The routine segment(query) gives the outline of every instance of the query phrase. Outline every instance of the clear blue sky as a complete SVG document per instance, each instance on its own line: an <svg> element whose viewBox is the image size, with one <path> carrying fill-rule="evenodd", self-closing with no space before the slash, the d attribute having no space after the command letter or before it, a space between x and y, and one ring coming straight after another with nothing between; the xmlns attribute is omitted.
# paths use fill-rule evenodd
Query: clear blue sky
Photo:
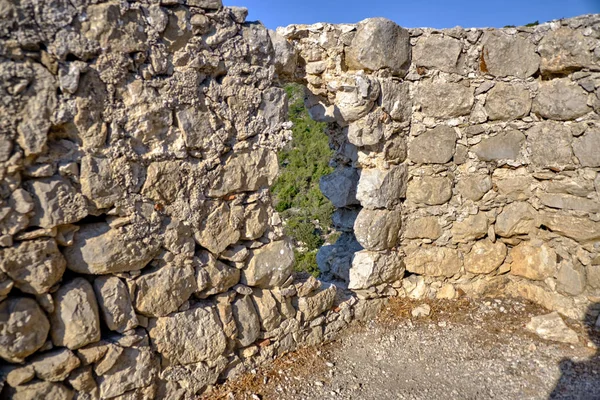
<svg viewBox="0 0 600 400"><path fill-rule="evenodd" d="M506 25L523 25L537 20L541 22L591 13L600 13L600 0L409 0L288 0L223 0L226 6L243 6L249 9L249 21L259 20L270 29L295 23L302 24L310 24L318 22L343 23L354 23L369 17L386 17L405 27L420 27L449 28L459 25L465 27L502 27Z"/></svg>

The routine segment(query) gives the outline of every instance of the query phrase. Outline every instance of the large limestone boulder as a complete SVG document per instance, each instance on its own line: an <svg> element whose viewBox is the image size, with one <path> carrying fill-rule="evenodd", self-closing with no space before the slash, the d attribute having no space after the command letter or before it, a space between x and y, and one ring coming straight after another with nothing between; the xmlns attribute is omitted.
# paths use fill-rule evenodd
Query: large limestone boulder
<svg viewBox="0 0 600 400"><path fill-rule="evenodd" d="M557 311L548 314L534 317L532 317L530 321L526 326L527 329L535 333L543 339L565 343L575 344L579 343L579 339L577 333L566 325Z"/></svg>
<svg viewBox="0 0 600 400"><path fill-rule="evenodd" d="M357 240L365 249L372 250L385 250L395 247L398 240L402 223L400 210L371 210L364 208L360 211L354 225L354 232Z"/></svg>
<svg viewBox="0 0 600 400"><path fill-rule="evenodd" d="M232 209L227 202L217 203L210 202L210 211L207 216L203 219L198 227L194 232L194 238L198 244L215 254L220 254L230 245L237 242L240 238L241 234L236 222L239 221L239 216L235 209Z"/></svg>
<svg viewBox="0 0 600 400"><path fill-rule="evenodd" d="M536 181L531 175L526 168L519 168L515 170L506 168L496 168L493 173L492 180L493 184L497 189L500 195L504 198L520 201L528 200L533 195L533 186Z"/></svg>
<svg viewBox="0 0 600 400"><path fill-rule="evenodd" d="M368 289L386 283L392 283L401 280L404 274L405 270L404 264L399 254L395 252L379 252L364 250L354 254L349 274L349 281L348 288L353 290Z"/></svg>
<svg viewBox="0 0 600 400"><path fill-rule="evenodd" d="M133 348L124 348L117 361L113 366L97 378L100 392L100 398L105 399L117 397L135 389L147 387L154 383L158 379L159 367L159 363L156 357L149 347L145 347Z"/></svg>
<svg viewBox="0 0 600 400"><path fill-rule="evenodd" d="M335 285L323 283L317 291L313 292L307 296L299 297L298 300L298 312L302 314L302 319L304 322L313 320L318 316L332 307L336 297L337 289Z"/></svg>
<svg viewBox="0 0 600 400"><path fill-rule="evenodd" d="M252 251L248 262L246 266L242 271L241 282L244 284L265 289L280 286L285 283L292 273L294 261L294 254L290 244L286 241L274 241L258 249Z"/></svg>
<svg viewBox="0 0 600 400"><path fill-rule="evenodd" d="M259 318L255 307L250 296L246 295L242 296L238 296L231 305L234 318L237 330L237 342L240 347L245 347L255 342L260 333L261 326Z"/></svg>
<svg viewBox="0 0 600 400"><path fill-rule="evenodd" d="M216 311L212 306L207 305L151 320L148 329L153 345L163 358L164 362L168 364L187 364L215 360L226 350L226 338Z"/></svg>
<svg viewBox="0 0 600 400"><path fill-rule="evenodd" d="M31 195L34 202L34 214L29 223L30 226L37 226L43 228L51 228L60 225L68 224L76 222L88 215L88 208L87 203L83 195L77 192L68 180L59 176L52 177L33 180L25 182L24 185Z"/></svg>
<svg viewBox="0 0 600 400"><path fill-rule="evenodd" d="M82 278L77 278L60 287L58 291L53 294L53 299L55 306L53 313L50 315L52 340L55 346L63 346L73 350L95 342L99 341L101 336L98 307L93 289L89 282Z"/></svg>
<svg viewBox="0 0 600 400"><path fill-rule="evenodd" d="M531 109L532 101L529 91L524 86L516 84L509 84L502 82L497 82L494 87L490 90L486 99L485 108L490 120L512 120L521 118L528 115Z"/></svg>
<svg viewBox="0 0 600 400"><path fill-rule="evenodd" d="M596 130L589 130L582 136L574 139L573 150L580 163L581 166L586 167L600 167L600 150L600 131L597 127Z"/></svg>
<svg viewBox="0 0 600 400"><path fill-rule="evenodd" d="M524 235L532 233L536 227L536 220L537 212L528 202L516 202L506 205L503 210L497 217L495 228L496 234L503 237L509 237L517 235Z"/></svg>
<svg viewBox="0 0 600 400"><path fill-rule="evenodd" d="M406 81L401 83L391 79L380 79L381 95L381 108L388 113L392 119L401 122L410 120L410 117L412 113L412 102L409 91L409 85Z"/></svg>
<svg viewBox="0 0 600 400"><path fill-rule="evenodd" d="M195 294L200 298L205 298L212 295L225 292L239 282L241 274L237 268L231 267L216 259L211 253L203 251L198 254L196 259L198 263L196 267L196 276L198 293Z"/></svg>
<svg viewBox="0 0 600 400"><path fill-rule="evenodd" d="M449 36L445 36L438 34L433 34L429 36L421 37L417 43L413 48L413 62L416 66L439 70L450 73L454 73L459 72L459 63L463 47L460 41Z"/></svg>
<svg viewBox="0 0 600 400"><path fill-rule="evenodd" d="M463 219L453 223L451 230L453 242L464 243L484 237L488 231L488 220L485 213L480 212L474 215L470 215Z"/></svg>
<svg viewBox="0 0 600 400"><path fill-rule="evenodd" d="M335 207L339 208L359 204L358 200L356 198L357 187L360 177L357 170L355 168L345 167L336 169L333 173L321 177L319 184L320 189L324 196L328 198Z"/></svg>
<svg viewBox="0 0 600 400"><path fill-rule="evenodd" d="M592 110L587 104L588 100L588 93L576 83L567 78L539 82L539 94L534 99L532 108L533 112L547 119L562 121L573 120L586 114Z"/></svg>
<svg viewBox="0 0 600 400"><path fill-rule="evenodd" d="M559 209L564 209L582 211L592 213L596 213L600 212L600 202L582 197L568 194L556 193L538 193L538 197L542 203L548 207Z"/></svg>
<svg viewBox="0 0 600 400"><path fill-rule="evenodd" d="M408 251L404 261L406 266L406 270L415 274L431 276L440 276L451 277L461 271L462 261L457 250L449 248L433 246L425 246Z"/></svg>
<svg viewBox="0 0 600 400"><path fill-rule="evenodd" d="M530 242L523 242L509 251L512 259L511 274L533 280L543 280L555 274L557 267L557 256L552 248L538 240Z"/></svg>
<svg viewBox="0 0 600 400"><path fill-rule="evenodd" d="M499 241L493 243L492 241L484 239L475 243L470 252L464 256L464 260L465 270L474 274L488 274L493 272L502 265L507 255L507 248L505 244Z"/></svg>
<svg viewBox="0 0 600 400"><path fill-rule="evenodd" d="M20 297L12 297L0 303L0 357L9 362L21 362L28 356L32 354L42 347L46 340L50 327L48 320L40 307L33 299Z"/></svg>
<svg viewBox="0 0 600 400"><path fill-rule="evenodd" d="M152 235L145 237L143 228L132 224L117 228L112 228L106 223L83 224L75 234L72 246L66 248L63 253L67 261L67 267L75 272L87 274L104 274L139 270L145 267L159 252L159 241Z"/></svg>
<svg viewBox="0 0 600 400"><path fill-rule="evenodd" d="M473 147L473 151L481 161L516 160L520 155L522 147L525 141L525 137L520 131L514 130L508 130L491 137L484 139Z"/></svg>
<svg viewBox="0 0 600 400"><path fill-rule="evenodd" d="M415 203L419 203L429 205L440 205L445 203L451 199L452 195L452 181L449 177L427 176L413 178L408 184L408 188L406 194L407 199Z"/></svg>
<svg viewBox="0 0 600 400"><path fill-rule="evenodd" d="M93 286L103 319L110 330L116 331L122 333L136 327L138 323L136 315L125 283L115 276L104 276L94 279Z"/></svg>
<svg viewBox="0 0 600 400"><path fill-rule="evenodd" d="M63 256L60 252L54 239L41 239L39 240L26 241L18 243L12 247L0 251L0 270L4 271L14 282L16 287L25 293L36 294L41 294L46 293L61 279L66 267L66 262Z"/></svg>
<svg viewBox="0 0 600 400"><path fill-rule="evenodd" d="M486 174L475 174L471 175L461 176L456 185L457 192L466 199L473 201L480 201L484 195L492 189L492 180L490 176Z"/></svg>
<svg viewBox="0 0 600 400"><path fill-rule="evenodd" d="M582 265L577 262L564 261L560 264L556 278L557 288L559 292L563 293L569 296L577 296L583 293L585 289L587 281L586 278L586 272Z"/></svg>
<svg viewBox="0 0 600 400"><path fill-rule="evenodd" d="M180 266L179 265L168 264L154 272L143 275L136 280L135 305L136 310L141 314L155 317L164 316L176 311L197 290L195 271L191 265Z"/></svg>
<svg viewBox="0 0 600 400"><path fill-rule="evenodd" d="M416 102L420 105L423 112L426 115L438 118L453 118L469 114L474 103L474 97L473 88L464 85L460 83L454 83L434 81L423 81L419 86L416 96Z"/></svg>
<svg viewBox="0 0 600 400"><path fill-rule="evenodd" d="M600 222L593 221L588 218L576 217L570 215L555 213L543 213L539 219L539 224L543 225L550 230L556 233L570 238L578 242L583 243L592 242L600 240Z"/></svg>
<svg viewBox="0 0 600 400"><path fill-rule="evenodd" d="M416 163L421 163L444 164L450 161L454 156L457 138L454 129L448 126L440 125L440 126L421 134L415 138L409 143L408 156L410 160Z"/></svg>
<svg viewBox="0 0 600 400"><path fill-rule="evenodd" d="M346 48L345 53L346 64L348 68L356 70L365 69L371 71L376 71L386 68L390 70L393 75L404 77L407 72L411 62L411 48L409 34L407 30L402 28L392 21L384 18L371 18L362 21L358 24L357 31L349 47Z"/></svg>
<svg viewBox="0 0 600 400"><path fill-rule="evenodd" d="M47 381L54 382L59 382L65 380L73 370L80 365L80 361L74 353L68 349L62 348L38 355L32 359L31 365L35 372L37 378Z"/></svg>
<svg viewBox="0 0 600 400"><path fill-rule="evenodd" d="M275 64L276 70L279 75L293 77L296 71L298 60L298 55L293 46L281 35L274 31L270 30L268 31L275 54Z"/></svg>
<svg viewBox="0 0 600 400"><path fill-rule="evenodd" d="M535 125L526 132L528 142L531 152L531 162L536 166L546 168L555 168L562 169L566 166L572 164L572 150L571 145L573 138L570 129L562 124L554 121L544 121Z"/></svg>
<svg viewBox="0 0 600 400"><path fill-rule="evenodd" d="M540 58L536 53L536 49L534 44L528 40L515 35L510 35L500 31L485 31L482 41L483 46L480 61L480 68L483 73L489 73L497 77L514 76L523 79L532 76L539 68L540 62Z"/></svg>
<svg viewBox="0 0 600 400"><path fill-rule="evenodd" d="M541 72L544 74L561 74L578 70L584 67L589 67L594 65L594 56L592 51L597 42L592 36L585 37L581 30L575 30L564 27L547 32L543 37L538 46L538 51L541 56ZM596 58L595 65L598 66Z"/></svg>
<svg viewBox="0 0 600 400"><path fill-rule="evenodd" d="M340 125L344 126L348 123L358 120L368 114L373 108L380 94L380 87L378 81L367 76L361 75L352 75L350 76L344 76L338 81L329 82L331 87L335 90L335 95L333 117ZM311 115L322 114L322 106L318 106L317 109L311 108Z"/></svg>
<svg viewBox="0 0 600 400"><path fill-rule="evenodd" d="M365 169L361 170L360 178L357 189L356 196L362 206L369 209L386 208L391 209L402 200L406 195L407 168L404 164L397 166L393 166L389 169Z"/></svg>
<svg viewBox="0 0 600 400"><path fill-rule="evenodd" d="M59 383L45 382L36 382L25 385L18 386L14 395L13 400L20 400L45 399L52 400L72 400L74 397L74 393L64 385Z"/></svg>

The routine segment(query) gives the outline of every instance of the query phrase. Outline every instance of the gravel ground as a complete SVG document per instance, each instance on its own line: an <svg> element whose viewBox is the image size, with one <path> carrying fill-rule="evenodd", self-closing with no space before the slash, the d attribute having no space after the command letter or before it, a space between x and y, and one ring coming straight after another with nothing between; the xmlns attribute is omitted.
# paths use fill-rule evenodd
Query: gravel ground
<svg viewBox="0 0 600 400"><path fill-rule="evenodd" d="M433 312L428 317L412 318L409 311L419 304L399 300L391 303L378 319L367 324L353 327L335 342L316 349L308 349L286 355L260 371L220 388L208 398L223 399L363 399L367 400L414 399L600 399L600 361L596 344L600 344L598 333L572 321L567 323L580 335L579 344L571 345L545 341L524 329L531 316L546 314L547 310L515 300L503 300L430 303Z"/></svg>

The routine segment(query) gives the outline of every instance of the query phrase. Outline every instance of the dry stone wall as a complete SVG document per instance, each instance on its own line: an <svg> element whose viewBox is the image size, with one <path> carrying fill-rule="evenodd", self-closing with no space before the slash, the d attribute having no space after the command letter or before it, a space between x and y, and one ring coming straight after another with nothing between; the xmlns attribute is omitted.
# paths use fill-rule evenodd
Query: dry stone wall
<svg viewBox="0 0 600 400"><path fill-rule="evenodd" d="M112 399L193 398L219 380L227 379L291 349L330 339L353 320L370 319L389 295L456 297L459 293L525 296L576 318L600 293L599 158L600 17L590 16L529 28L494 30L406 30L385 19L371 19L356 25L289 26L276 33L246 20L247 9L223 7L220 0L175 0L124 2L64 0L18 2L0 1L0 398ZM272 206L268 188L278 174L277 150L291 140L283 82L304 82L312 117L328 122L336 169L320 186L338 209L333 222L343 233L338 242L318 253L324 281L293 276L293 249Z"/></svg>

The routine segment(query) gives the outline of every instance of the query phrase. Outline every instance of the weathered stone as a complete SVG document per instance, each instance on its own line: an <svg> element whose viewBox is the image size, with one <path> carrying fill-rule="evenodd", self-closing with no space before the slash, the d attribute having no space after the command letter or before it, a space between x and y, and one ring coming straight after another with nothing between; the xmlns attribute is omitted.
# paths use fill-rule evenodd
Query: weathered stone
<svg viewBox="0 0 600 400"><path fill-rule="evenodd" d="M215 309L209 305L191 309L187 311L172 314L166 317L151 320L148 330L153 345L162 356L164 361L170 364L186 364L217 359L226 349L226 338L224 334Z"/></svg>
<svg viewBox="0 0 600 400"><path fill-rule="evenodd" d="M59 382L65 380L73 370L80 365L80 360L70 350L62 348L41 354L32 359L31 364L38 378L46 381L55 382Z"/></svg>
<svg viewBox="0 0 600 400"><path fill-rule="evenodd" d="M380 79L381 93L381 108L389 114L392 119L400 122L409 121L412 113L412 101L409 92L409 85L406 81L401 83L390 79Z"/></svg>
<svg viewBox="0 0 600 400"><path fill-rule="evenodd" d="M411 311L411 315L415 318L425 317L430 315L431 311L431 307L427 304L422 304L412 309Z"/></svg>
<svg viewBox="0 0 600 400"><path fill-rule="evenodd" d="M413 50L413 63L418 66L439 70L449 73L458 72L459 63L463 47L460 41L450 37L437 34L432 35L420 38Z"/></svg>
<svg viewBox="0 0 600 400"><path fill-rule="evenodd" d="M512 120L521 118L528 115L532 106L532 100L529 91L523 86L515 84L509 84L502 82L497 82L495 86L490 90L486 99L485 108L490 120Z"/></svg>
<svg viewBox="0 0 600 400"><path fill-rule="evenodd" d="M128 225L117 228L111 228L107 223L94 223L81 226L74 236L73 245L65 249L63 253L67 261L67 267L75 272L89 274L104 274L139 270L145 267L159 252L159 242L151 235L145 235L143 229L135 225Z"/></svg>
<svg viewBox="0 0 600 400"><path fill-rule="evenodd" d="M240 230L240 240L254 240L260 238L265 232L269 226L269 221L267 209L262 203L255 203L245 206L244 221Z"/></svg>
<svg viewBox="0 0 600 400"><path fill-rule="evenodd" d="M583 135L574 139L573 148L574 153L583 167L600 167L600 151L596 150L600 148L600 130L589 130Z"/></svg>
<svg viewBox="0 0 600 400"><path fill-rule="evenodd" d="M227 202L222 202L211 209L211 211L202 221L198 229L194 231L194 237L196 242L210 251L215 254L221 253L230 245L237 242L240 238L241 234L236 223L236 217L234 213Z"/></svg>
<svg viewBox="0 0 600 400"><path fill-rule="evenodd" d="M112 368L116 363L122 354L124 350L124 348L115 344L109 343L111 344L107 344L107 349L106 353L102 359L94 365L94 371L97 376L102 376Z"/></svg>
<svg viewBox="0 0 600 400"><path fill-rule="evenodd" d="M89 393L96 392L97 386L93 375L91 365L86 367L82 367L75 370L71 373L67 381L74 389L80 392L84 392Z"/></svg>
<svg viewBox="0 0 600 400"><path fill-rule="evenodd" d="M548 207L560 209L565 209L581 211L592 213L596 213L600 212L600 203L594 200L568 194L552 193L539 193L538 196L541 202Z"/></svg>
<svg viewBox="0 0 600 400"><path fill-rule="evenodd" d="M574 30L564 27L562 27L556 30L552 30L545 34L538 47L538 51L541 56L541 72L544 74L560 74L578 70L584 67L589 67L594 65L593 54L590 50L595 46L593 37L585 37L580 30Z"/></svg>
<svg viewBox="0 0 600 400"><path fill-rule="evenodd" d="M185 182L187 175L184 170L184 165L180 162L176 161L153 162L148 166L145 183L142 188L142 194L158 203L168 205L175 202L185 186L181 183Z"/></svg>
<svg viewBox="0 0 600 400"><path fill-rule="evenodd" d="M539 219L539 223L554 232L582 243L591 242L596 241L600 239L600 222L595 222L587 218L576 217L563 214L559 214L543 213Z"/></svg>
<svg viewBox="0 0 600 400"><path fill-rule="evenodd" d="M91 343L99 341L101 334L98 307L92 286L84 278L77 278L60 287L58 291L53 294L53 298L55 305L55 311L50 315L51 327L51 334L54 345L66 347L70 349L77 349Z"/></svg>
<svg viewBox="0 0 600 400"><path fill-rule="evenodd" d="M293 76L297 67L298 59L298 55L294 48L285 38L274 31L269 30L269 34L275 55L275 65L277 73L282 76Z"/></svg>
<svg viewBox="0 0 600 400"><path fill-rule="evenodd" d="M539 91L538 95L534 99L532 108L533 112L545 118L560 121L565 121L575 119L588 113L592 109L587 105L588 97L587 92L578 85L567 78L562 79L556 79L540 82Z"/></svg>
<svg viewBox="0 0 600 400"><path fill-rule="evenodd" d="M457 250L449 248L430 246L425 246L413 250L407 253L404 261L406 266L406 270L415 274L431 276L440 276L451 277L459 273L462 265L462 261Z"/></svg>
<svg viewBox="0 0 600 400"><path fill-rule="evenodd" d="M200 264L196 267L197 287L198 291L197 296L201 298L205 298L209 296L227 291L238 283L240 279L240 272L237 268L231 267L218 260L211 254L207 252L200 252L197 259ZM244 250L248 251L244 246ZM238 262L244 262L242 260Z"/></svg>
<svg viewBox="0 0 600 400"><path fill-rule="evenodd" d="M392 209L400 200L406 196L407 169L404 164L399 166L393 166L389 169L363 169L360 175L360 179L357 186L356 197L362 206L369 209L384 208Z"/></svg>
<svg viewBox="0 0 600 400"><path fill-rule="evenodd" d="M294 261L294 254L290 245L287 241L275 241L251 252L251 255L246 267L242 271L241 282L246 285L265 289L280 286L288 279L292 272Z"/></svg>
<svg viewBox="0 0 600 400"><path fill-rule="evenodd" d="M532 280L543 280L550 276L553 276L556 271L557 265L556 261L557 256L552 248L538 240L530 242L523 242L509 251L512 259L511 274L523 277Z"/></svg>
<svg viewBox="0 0 600 400"><path fill-rule="evenodd" d="M536 53L535 45L528 40L517 36L508 35L499 31L485 31L482 41L483 46L480 61L480 70L484 73L489 73L497 77L514 76L523 79L531 76L537 72L540 64L540 58Z"/></svg>
<svg viewBox="0 0 600 400"><path fill-rule="evenodd" d="M152 351L149 348L142 347L138 348L125 348L118 361L111 368L98 378L98 384L100 392L100 398L106 399L122 395L128 391L149 386L158 378L158 361Z"/></svg>
<svg viewBox="0 0 600 400"><path fill-rule="evenodd" d="M24 384L32 380L35 376L35 371L31 365L27 365L27 366L15 368L10 371L6 376L6 383L12 387L16 387Z"/></svg>
<svg viewBox="0 0 600 400"><path fill-rule="evenodd" d="M483 161L510 160L515 160L519 158L522 146L525 141L525 136L520 132L516 130L508 130L500 133L494 136L484 139L472 148L479 159Z"/></svg>
<svg viewBox="0 0 600 400"><path fill-rule="evenodd" d="M408 184L406 195L407 199L415 203L420 203L430 205L438 205L446 203L452 196L452 179L445 177L426 176L413 178Z"/></svg>
<svg viewBox="0 0 600 400"><path fill-rule="evenodd" d="M466 271L476 274L488 274L493 272L502 265L507 255L507 248L505 244L499 241L494 243L489 240L482 240L475 243L471 250L464 258L464 263Z"/></svg>
<svg viewBox="0 0 600 400"><path fill-rule="evenodd" d="M527 131L527 139L531 152L531 161L535 166L549 168L562 168L572 163L572 151L571 144L573 139L570 130L562 124L551 121L545 121L537 124Z"/></svg>
<svg viewBox="0 0 600 400"><path fill-rule="evenodd" d="M312 321L318 316L332 307L337 293L336 285L323 283L320 289L308 296L298 298L298 310L302 315L303 321Z"/></svg>
<svg viewBox="0 0 600 400"><path fill-rule="evenodd" d="M417 217L414 219L409 219L406 223L404 231L404 237L408 239L420 239L418 238L436 240L442 235L442 230L437 217L431 216L426 217Z"/></svg>
<svg viewBox="0 0 600 400"><path fill-rule="evenodd" d="M452 160L455 150L457 137L454 129L445 125L440 125L435 128L420 135L415 138L409 143L408 156L410 160L416 163L421 163L444 164Z"/></svg>
<svg viewBox="0 0 600 400"><path fill-rule="evenodd" d="M262 330L269 332L274 330L279 327L282 321L282 317L278 310L277 302L270 290L254 289L253 292L252 299L256 307L256 310L259 317Z"/></svg>
<svg viewBox="0 0 600 400"><path fill-rule="evenodd" d="M520 168L515 170L502 168L494 169L492 180L493 184L501 195L511 199L521 201L528 200L532 195L532 186L535 182L535 180L529 173L526 168Z"/></svg>
<svg viewBox="0 0 600 400"><path fill-rule="evenodd" d="M400 210L371 210L363 208L358 215L354 225L354 231L357 240L365 249L372 250L385 250L395 247L399 236L402 223Z"/></svg>
<svg viewBox="0 0 600 400"><path fill-rule="evenodd" d="M254 191L271 186L274 182L279 170L279 166L276 153L268 149L260 148L249 152L237 154L227 160L226 164L219 170L219 174L209 190L209 196L214 197L221 197L231 193Z"/></svg>
<svg viewBox="0 0 600 400"><path fill-rule="evenodd" d="M37 240L26 241L18 243L12 247L0 251L0 270L4 271L14 282L15 286L25 293L38 294L46 293L61 279L66 267L66 262L63 256L60 252L54 239Z"/></svg>
<svg viewBox="0 0 600 400"><path fill-rule="evenodd" d="M498 215L495 227L496 234L503 237L509 237L522 234L527 234L532 233L536 226L536 218L537 212L532 206L525 202L515 202L505 206L502 212Z"/></svg>
<svg viewBox="0 0 600 400"><path fill-rule="evenodd" d="M357 120L365 116L372 110L374 105L380 94L380 90L379 83L374 79L361 75L356 75L349 77L344 77L340 83L335 94L335 106L333 118L343 125ZM315 110L311 109L311 116Z"/></svg>
<svg viewBox="0 0 600 400"><path fill-rule="evenodd" d="M555 310L562 314L572 319L583 320L585 317L587 307L583 304L577 307L572 298L564 296L548 289L543 285L538 282L533 282L526 279L516 279L509 281L503 292L509 295L520 297L538 304L550 310Z"/></svg>
<svg viewBox="0 0 600 400"><path fill-rule="evenodd" d="M93 283L94 289L101 313L108 329L122 333L137 326L137 318L126 285L118 278L114 276L103 276L95 279Z"/></svg>
<svg viewBox="0 0 600 400"><path fill-rule="evenodd" d="M421 82L416 95L416 101L421 107L424 114L438 118L450 118L457 117L469 114L474 103L473 88L465 86L459 83L453 83L430 81Z"/></svg>
<svg viewBox="0 0 600 400"><path fill-rule="evenodd" d="M176 311L197 289L194 267L188 265L183 266L168 264L156 271L148 274L143 275L136 280L135 307L137 311L143 315L157 317L164 316Z"/></svg>
<svg viewBox="0 0 600 400"><path fill-rule="evenodd" d="M323 176L320 180L319 187L324 196L328 198L335 207L339 208L359 204L358 200L356 198L357 187L360 177L356 169L347 167L337 168L332 174Z"/></svg>
<svg viewBox="0 0 600 400"><path fill-rule="evenodd" d="M92 364L99 362L106 354L109 348L109 343L104 341L100 341L86 346L81 348L77 350L77 354L81 361L82 361L82 365L86 366Z"/></svg>
<svg viewBox="0 0 600 400"><path fill-rule="evenodd" d="M232 310L237 328L237 342L240 347L245 347L255 342L260 333L260 321L253 303L251 297L247 296L238 296L232 304Z"/></svg>
<svg viewBox="0 0 600 400"><path fill-rule="evenodd" d="M34 209L34 205L33 200L28 192L21 188L19 188L12 192L9 200L9 204L15 211L19 213L24 214L28 213Z"/></svg>
<svg viewBox="0 0 600 400"><path fill-rule="evenodd" d="M359 209L338 208L340 209L336 209L332 216L332 222L335 229L345 232L352 232L354 229L354 224L358 215L360 211Z"/></svg>
<svg viewBox="0 0 600 400"><path fill-rule="evenodd" d="M451 230L452 236L452 241L460 243L464 243L482 238L488 233L488 222L487 217L484 213L480 213L468 216L463 220L454 222Z"/></svg>
<svg viewBox="0 0 600 400"><path fill-rule="evenodd" d="M50 328L50 325L43 311L35 301L28 298L16 297L4 300L0 304L0 357L9 362L22 362L24 358L34 353L44 345Z"/></svg>
<svg viewBox="0 0 600 400"><path fill-rule="evenodd" d="M540 316L532 317L530 321L526 326L527 329L535 333L542 338L546 340L568 343L577 344L579 341L577 333L568 327L556 311L549 314Z"/></svg>
<svg viewBox="0 0 600 400"><path fill-rule="evenodd" d="M366 116L358 120L353 122L349 125L347 137L349 142L359 147L364 146L372 146L378 144L384 136L385 132L385 118L386 114L380 109L379 109L370 113Z"/></svg>
<svg viewBox="0 0 600 400"><path fill-rule="evenodd" d="M24 185L31 194L34 202L34 214L29 223L30 226L37 226L43 228L51 228L60 225L68 224L76 222L88 215L88 210L86 201L82 194L78 193L69 182L66 178L58 176L28 181Z"/></svg>
<svg viewBox="0 0 600 400"><path fill-rule="evenodd" d="M395 252L386 252L386 253L363 250L354 254L349 274L349 281L348 288L356 290L363 289L368 289L386 283L392 283L401 280L405 271L404 265L399 254Z"/></svg>
<svg viewBox="0 0 600 400"><path fill-rule="evenodd" d="M488 192L492 189L492 178L488 175L475 175L461 176L458 180L456 186L457 191L466 199L474 201L478 201Z"/></svg>
<svg viewBox="0 0 600 400"><path fill-rule="evenodd" d="M406 29L402 28L392 21L384 18L370 18L360 22L357 27L357 31L349 47L345 48L345 56L346 64L349 68L358 70L363 69L374 71L386 68L390 69L393 75L404 77L407 72L411 62L411 48L409 34Z"/></svg>
<svg viewBox="0 0 600 400"><path fill-rule="evenodd" d="M558 272L556 276L557 288L561 293L572 296L577 296L584 292L586 284L586 278L585 271L582 265L576 262L575 263L563 261L559 266Z"/></svg>
<svg viewBox="0 0 600 400"><path fill-rule="evenodd" d="M35 399L58 400L72 400L74 396L74 393L64 385L58 383L44 382L37 382L17 387L16 392L13 398L15 400L30 400Z"/></svg>

